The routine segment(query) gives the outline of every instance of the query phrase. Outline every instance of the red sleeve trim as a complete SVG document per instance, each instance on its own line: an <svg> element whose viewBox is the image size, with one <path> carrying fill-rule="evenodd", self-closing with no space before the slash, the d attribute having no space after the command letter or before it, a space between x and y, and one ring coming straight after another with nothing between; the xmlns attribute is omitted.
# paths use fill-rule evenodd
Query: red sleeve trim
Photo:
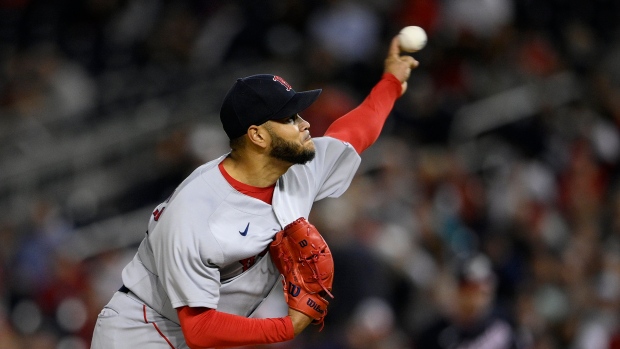
<svg viewBox="0 0 620 349"><path fill-rule="evenodd" d="M293 324L290 317L261 319L247 318L241 316L220 312L216 310L207 308L195 308L186 306L177 308L181 326L186 342L191 349L215 347L219 348L274 343L292 340L294 336Z"/></svg>
<svg viewBox="0 0 620 349"><path fill-rule="evenodd" d="M402 87L401 83L393 74L385 73L366 98L360 105L348 113L334 121L326 131L325 136L333 137L351 144L359 154L360 154L377 140L380 134L384 124L392 109L396 100L400 97L402 91Z"/></svg>

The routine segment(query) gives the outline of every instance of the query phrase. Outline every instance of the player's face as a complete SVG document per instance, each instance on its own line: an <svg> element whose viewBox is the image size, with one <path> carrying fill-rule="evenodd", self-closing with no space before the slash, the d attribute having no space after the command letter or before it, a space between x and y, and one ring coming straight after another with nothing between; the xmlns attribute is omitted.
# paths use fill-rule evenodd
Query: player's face
<svg viewBox="0 0 620 349"><path fill-rule="evenodd" d="M314 158L315 154L315 147L309 133L309 123L296 114L285 119L275 121L273 127L268 127L267 130L269 133L272 141L271 144L270 156L274 158L295 164L304 164Z"/></svg>

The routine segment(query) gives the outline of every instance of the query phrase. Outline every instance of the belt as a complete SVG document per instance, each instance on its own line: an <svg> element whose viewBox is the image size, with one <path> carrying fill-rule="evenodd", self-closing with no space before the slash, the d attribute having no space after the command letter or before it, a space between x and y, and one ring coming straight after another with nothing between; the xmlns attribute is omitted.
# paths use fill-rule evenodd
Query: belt
<svg viewBox="0 0 620 349"><path fill-rule="evenodd" d="M128 288L124 285L123 285L119 288L118 292L126 294L129 297L139 302L141 302L143 301Z"/></svg>

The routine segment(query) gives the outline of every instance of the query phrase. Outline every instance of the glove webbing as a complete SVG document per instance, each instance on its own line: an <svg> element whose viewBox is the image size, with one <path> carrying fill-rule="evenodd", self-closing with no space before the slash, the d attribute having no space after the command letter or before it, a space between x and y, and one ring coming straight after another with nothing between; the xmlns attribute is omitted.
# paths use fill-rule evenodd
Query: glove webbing
<svg viewBox="0 0 620 349"><path fill-rule="evenodd" d="M318 283L321 287L331 298L336 298L332 294L324 285L320 277L317 272L316 263L319 257L323 252L317 249L317 247L312 243L311 245L314 250L311 250L312 255L308 258L304 260L312 264L311 269L313 273L313 277ZM310 229L308 226L307 231L307 236L310 236ZM298 260L303 264L302 257Z"/></svg>

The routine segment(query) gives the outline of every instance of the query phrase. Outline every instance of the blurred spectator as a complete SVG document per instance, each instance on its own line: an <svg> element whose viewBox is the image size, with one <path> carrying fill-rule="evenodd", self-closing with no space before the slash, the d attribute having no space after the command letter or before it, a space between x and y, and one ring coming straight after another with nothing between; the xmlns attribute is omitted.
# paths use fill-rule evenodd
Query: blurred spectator
<svg viewBox="0 0 620 349"><path fill-rule="evenodd" d="M324 50L335 60L344 64L367 61L374 56L378 45L380 32L380 19L376 13L364 3L345 0L333 0L325 2L325 7L317 10L310 18L308 31L311 38L317 41L319 49Z"/></svg>
<svg viewBox="0 0 620 349"><path fill-rule="evenodd" d="M496 280L489 259L483 255L478 255L461 263L457 267L456 283L453 296L445 307L446 313L434 324L416 336L414 348L437 349L475 348L486 349L505 349L532 348L530 343L523 342L515 330L514 323L503 316L495 304ZM450 287L450 285L443 285L443 287Z"/></svg>
<svg viewBox="0 0 620 349"><path fill-rule="evenodd" d="M408 347L408 339L400 330L396 322L396 318L392 308L386 301L380 298L366 298L354 308L347 325L344 329L344 334L337 338L337 342L320 346L325 349L404 349Z"/></svg>
<svg viewBox="0 0 620 349"><path fill-rule="evenodd" d="M444 16L445 26L457 36L464 35L472 35L476 37L487 38L493 37L505 26L509 25L513 19L513 5L510 0L450 0L445 2Z"/></svg>
<svg viewBox="0 0 620 349"><path fill-rule="evenodd" d="M46 200L40 200L32 206L32 226L22 235L16 250L14 259L11 266L12 289L17 295L27 297L35 297L52 282L55 265L51 262L63 244L67 242L72 231L70 224L61 216L57 203Z"/></svg>

